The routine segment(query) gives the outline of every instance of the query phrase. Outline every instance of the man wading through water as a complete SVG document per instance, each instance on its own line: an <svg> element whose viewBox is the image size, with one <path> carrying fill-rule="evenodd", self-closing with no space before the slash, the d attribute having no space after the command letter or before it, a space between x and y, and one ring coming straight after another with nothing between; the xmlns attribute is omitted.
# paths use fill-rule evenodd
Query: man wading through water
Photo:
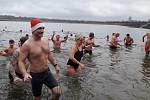
<svg viewBox="0 0 150 100"><path fill-rule="evenodd" d="M48 59L54 67L58 74L60 69L53 57L50 51L49 43L47 38L43 37L44 29L44 25L40 19L32 19L31 21L32 37L27 40L23 45L20 51L19 60L19 65L20 69L23 74L24 78L24 82L25 81L31 80L33 96L34 100L40 100L41 92L43 83L44 84L52 91L52 99L54 100L58 100L61 93L61 90L56 80L53 76L49 69L48 64ZM28 74L25 68L25 66L24 62L26 58L29 60L30 65L29 70L30 68L30 74Z"/></svg>

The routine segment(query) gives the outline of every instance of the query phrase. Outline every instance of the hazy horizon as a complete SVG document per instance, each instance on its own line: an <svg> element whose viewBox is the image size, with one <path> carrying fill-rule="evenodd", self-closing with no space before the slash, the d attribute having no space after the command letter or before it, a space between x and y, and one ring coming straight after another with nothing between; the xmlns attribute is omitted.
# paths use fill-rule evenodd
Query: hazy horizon
<svg viewBox="0 0 150 100"><path fill-rule="evenodd" d="M142 20L146 21L150 19L150 15L149 11L150 9L149 4L150 6L150 1L148 0L138 0L140 1L134 0L125 0L127 1L121 0L104 0L106 1L98 0L78 0L74 1L68 0L60 0L62 1L56 0L50 0L52 1L46 0L42 1L38 0L18 0L12 1L4 0L0 0L1 1L0 6L0 11L1 15L12 15L18 17L20 16L25 17L31 17L50 18L59 19L78 20L82 20L101 21L113 21L111 20L117 21L128 20L129 16L133 17L132 18L132 20Z"/></svg>

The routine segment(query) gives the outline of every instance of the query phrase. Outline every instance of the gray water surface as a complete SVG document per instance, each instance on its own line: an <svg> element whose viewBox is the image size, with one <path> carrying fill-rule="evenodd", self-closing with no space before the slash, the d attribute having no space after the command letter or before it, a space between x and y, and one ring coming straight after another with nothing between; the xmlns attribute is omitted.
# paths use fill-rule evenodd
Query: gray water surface
<svg viewBox="0 0 150 100"><path fill-rule="evenodd" d="M61 68L60 75L56 75L54 69L50 64L50 69L58 81L60 86L62 87L63 92L59 100L149 100L150 96L150 57L145 57L144 47L144 43L142 43L142 37L145 33L150 31L150 30L144 29L133 28L121 26L107 25L81 24L76 24L54 23L45 23L46 25L45 36L50 37L53 30L59 32L63 29L65 31L71 31L81 33L88 37L88 32L94 32L96 39L96 43L102 46L93 49L93 56L85 55L84 56L81 62L85 64L85 68L82 73L77 76L72 77L66 76L66 65L68 58L68 53L73 41L72 39L68 39L67 43L62 43L62 49L61 53L52 52L57 61ZM17 87L9 83L8 72L8 66L7 68L8 60L4 57L0 57L0 100L32 100L32 96L31 87L30 83L26 83L25 87ZM11 39L18 41L20 37L25 35L27 32L31 36L30 30L30 26L28 22L0 22L0 31L7 25L7 32L0 32L0 50L8 46L8 40ZM113 33L111 32L120 32L121 34L119 39L122 41L126 33L130 33L134 40L134 44L130 47L126 47L122 46L120 49L114 50L110 50L104 37ZM51 93L49 93L47 88L44 85L42 93L42 100L46 100L50 99ZM18 32L21 28L23 30L22 34ZM121 44L123 45L123 41ZM52 49L52 45L51 46Z"/></svg>

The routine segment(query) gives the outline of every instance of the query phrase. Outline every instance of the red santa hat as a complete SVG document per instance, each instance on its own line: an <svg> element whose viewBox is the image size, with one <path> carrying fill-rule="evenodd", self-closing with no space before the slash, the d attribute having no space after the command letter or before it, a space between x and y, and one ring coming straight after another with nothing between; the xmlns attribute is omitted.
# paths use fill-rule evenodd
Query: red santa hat
<svg viewBox="0 0 150 100"><path fill-rule="evenodd" d="M39 28L42 27L44 27L44 25L42 21L43 20L41 20L37 18L33 19L31 21L31 31L33 32Z"/></svg>

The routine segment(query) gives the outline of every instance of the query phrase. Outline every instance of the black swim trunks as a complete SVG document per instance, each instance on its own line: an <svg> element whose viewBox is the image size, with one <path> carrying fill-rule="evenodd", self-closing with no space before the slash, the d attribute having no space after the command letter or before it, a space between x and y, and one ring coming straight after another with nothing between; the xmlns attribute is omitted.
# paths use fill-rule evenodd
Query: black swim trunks
<svg viewBox="0 0 150 100"><path fill-rule="evenodd" d="M42 85L44 84L51 89L57 86L58 86L58 84L56 80L53 76L51 72L48 70L43 72L37 73L30 72L30 73L32 77L31 83L32 85L32 91L34 96L40 96L41 95Z"/></svg>

